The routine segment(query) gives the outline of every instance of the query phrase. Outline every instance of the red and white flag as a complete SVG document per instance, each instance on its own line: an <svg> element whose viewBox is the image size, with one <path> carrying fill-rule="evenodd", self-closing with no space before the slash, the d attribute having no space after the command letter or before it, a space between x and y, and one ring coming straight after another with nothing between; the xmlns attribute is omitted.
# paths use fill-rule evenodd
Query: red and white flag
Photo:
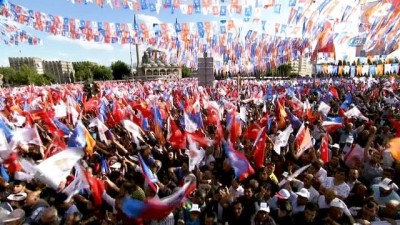
<svg viewBox="0 0 400 225"><path fill-rule="evenodd" d="M298 158L309 148L313 146L313 141L312 143L311 135L308 128L305 127L304 124L303 124L296 136L295 142L297 146L298 150L296 154L297 159Z"/></svg>
<svg viewBox="0 0 400 225"><path fill-rule="evenodd" d="M329 160L329 136L328 132L326 132L323 139L322 140L320 147L320 158L324 161L322 162L327 163Z"/></svg>

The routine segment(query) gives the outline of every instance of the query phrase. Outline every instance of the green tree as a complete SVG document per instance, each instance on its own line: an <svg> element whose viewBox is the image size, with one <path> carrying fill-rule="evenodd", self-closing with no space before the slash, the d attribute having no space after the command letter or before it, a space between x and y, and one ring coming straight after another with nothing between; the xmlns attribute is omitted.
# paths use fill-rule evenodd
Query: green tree
<svg viewBox="0 0 400 225"><path fill-rule="evenodd" d="M17 73L13 68L9 67L0 67L0 74L4 75L3 76L3 82L7 84L11 83L10 82L10 78L11 80L14 76L15 78L16 73Z"/></svg>
<svg viewBox="0 0 400 225"><path fill-rule="evenodd" d="M185 78L190 77L191 72L189 68L185 67L183 67L182 70L182 78Z"/></svg>
<svg viewBox="0 0 400 225"><path fill-rule="evenodd" d="M93 75L93 79L96 80L111 80L113 79L112 70L102 65L98 65L91 68Z"/></svg>
<svg viewBox="0 0 400 225"><path fill-rule="evenodd" d="M112 74L115 80L119 80L123 79L124 76L129 76L130 74L130 69L128 65L126 63L119 60L117 61L112 63L111 66Z"/></svg>
<svg viewBox="0 0 400 225"><path fill-rule="evenodd" d="M280 65L277 69L278 75L281 76L289 76L293 68L292 67L290 64L284 64Z"/></svg>
<svg viewBox="0 0 400 225"><path fill-rule="evenodd" d="M92 72L90 68L82 68L78 70L76 70L75 75L75 81L84 81L93 79L93 77Z"/></svg>
<svg viewBox="0 0 400 225"><path fill-rule="evenodd" d="M24 65L15 75L15 76L10 79L11 83L15 85L25 85L29 84L30 80L29 77L35 77L37 74L37 72L32 68L26 65Z"/></svg>
<svg viewBox="0 0 400 225"><path fill-rule="evenodd" d="M73 63L73 67L75 71L75 81L84 81L93 79L93 76L92 69L98 65L92 62L84 61L86 62L81 62Z"/></svg>

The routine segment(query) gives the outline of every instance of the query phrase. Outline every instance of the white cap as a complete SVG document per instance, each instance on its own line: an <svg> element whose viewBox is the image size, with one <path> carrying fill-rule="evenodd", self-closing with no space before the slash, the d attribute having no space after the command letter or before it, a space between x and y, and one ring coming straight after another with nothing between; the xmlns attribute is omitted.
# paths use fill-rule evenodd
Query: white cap
<svg viewBox="0 0 400 225"><path fill-rule="evenodd" d="M109 167L115 169L120 169L122 165L121 164L120 162L117 162L113 164Z"/></svg>
<svg viewBox="0 0 400 225"><path fill-rule="evenodd" d="M306 188L302 188L297 192L296 193L297 195L308 199L310 198L310 194L309 192Z"/></svg>
<svg viewBox="0 0 400 225"><path fill-rule="evenodd" d="M346 207L345 203L341 200L339 198L335 198L331 201L330 206L330 207L334 207L342 209L345 209Z"/></svg>
<svg viewBox="0 0 400 225"><path fill-rule="evenodd" d="M23 192L19 192L21 193L14 194L10 194L7 198L8 200L13 201L22 201L26 199L27 195L27 193Z"/></svg>
<svg viewBox="0 0 400 225"><path fill-rule="evenodd" d="M200 214L201 211L198 204L192 204L192 206L190 210L190 212L199 212Z"/></svg>
<svg viewBox="0 0 400 225"><path fill-rule="evenodd" d="M281 189L276 195L279 199L289 199L290 195L289 191L285 189Z"/></svg>
<svg viewBox="0 0 400 225"><path fill-rule="evenodd" d="M388 178L384 178L379 184L379 188L380 187L388 191L393 189L394 188L393 184L394 184L392 180Z"/></svg>
<svg viewBox="0 0 400 225"><path fill-rule="evenodd" d="M331 145L331 148L335 148L339 149L340 148L339 144L335 143L336 144Z"/></svg>
<svg viewBox="0 0 400 225"><path fill-rule="evenodd" d="M269 213L270 211L270 209L267 203L265 202L261 202L260 205L260 207L258 211L263 211Z"/></svg>

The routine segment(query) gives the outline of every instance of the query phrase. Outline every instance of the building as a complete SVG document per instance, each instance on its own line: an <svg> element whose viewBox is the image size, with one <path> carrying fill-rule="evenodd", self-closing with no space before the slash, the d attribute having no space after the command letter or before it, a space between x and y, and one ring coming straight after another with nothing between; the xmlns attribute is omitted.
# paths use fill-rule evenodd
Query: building
<svg viewBox="0 0 400 225"><path fill-rule="evenodd" d="M162 58L162 51L156 49L148 48L144 53L141 64L137 69L137 73L136 74L135 79L142 80L147 80L168 79L178 79L182 78L182 68L177 65L166 62Z"/></svg>
<svg viewBox="0 0 400 225"><path fill-rule="evenodd" d="M62 61L43 61L43 66L45 73L53 77L59 83L70 83L74 81L74 77L75 73L72 62Z"/></svg>
<svg viewBox="0 0 400 225"><path fill-rule="evenodd" d="M312 62L309 57L302 57L302 58L295 60L291 62L292 69L292 73L294 73L299 74L299 75L304 77L307 76L311 77L313 73L313 66Z"/></svg>
<svg viewBox="0 0 400 225"><path fill-rule="evenodd" d="M57 83L67 83L74 82L75 71L74 71L72 62L62 61L46 61L40 58L30 57L10 57L9 60L10 67L16 70L21 70L24 65L28 66L34 69L39 75L46 74L54 78Z"/></svg>
<svg viewBox="0 0 400 225"><path fill-rule="evenodd" d="M214 74L214 61L213 57L207 57L207 53L204 53L202 58L198 58L198 68L196 76L198 80L200 86L212 86L215 79Z"/></svg>
<svg viewBox="0 0 400 225"><path fill-rule="evenodd" d="M9 61L10 67L18 71L22 69L23 66L27 66L34 69L38 74L44 74L43 64L42 63L42 59L33 57L9 57Z"/></svg>

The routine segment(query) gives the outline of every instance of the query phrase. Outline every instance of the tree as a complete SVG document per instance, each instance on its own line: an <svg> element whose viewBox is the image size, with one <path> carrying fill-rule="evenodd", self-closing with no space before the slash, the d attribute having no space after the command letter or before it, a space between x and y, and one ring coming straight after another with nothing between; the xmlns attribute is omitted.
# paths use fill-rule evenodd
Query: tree
<svg viewBox="0 0 400 225"><path fill-rule="evenodd" d="M93 79L92 73L90 68L80 68L82 69L76 70L75 75L75 81L82 81L89 80Z"/></svg>
<svg viewBox="0 0 400 225"><path fill-rule="evenodd" d="M130 70L129 66L126 63L119 60L117 61L112 63L111 66L112 74L115 80L119 80L123 79L124 76L129 76L131 71Z"/></svg>
<svg viewBox="0 0 400 225"><path fill-rule="evenodd" d="M289 64L284 64L280 65L277 69L277 73L278 71L279 76L289 76L292 70L292 66Z"/></svg>
<svg viewBox="0 0 400 225"><path fill-rule="evenodd" d="M73 63L73 67L75 71L75 81L82 81L89 80L93 78L92 68L98 65L96 64L91 62L85 61L87 62L81 62Z"/></svg>
<svg viewBox="0 0 400 225"><path fill-rule="evenodd" d="M98 65L91 68L93 75L93 79L96 80L111 80L113 79L112 70L102 65Z"/></svg>
<svg viewBox="0 0 400 225"><path fill-rule="evenodd" d="M13 76L14 78L17 72L12 68L10 67L0 67L0 74L4 75L3 76L3 82L8 84L10 83L10 79L13 79Z"/></svg>
<svg viewBox="0 0 400 225"><path fill-rule="evenodd" d="M182 78L186 78L191 76L190 75L191 73L189 68L185 67L183 67L182 70Z"/></svg>

